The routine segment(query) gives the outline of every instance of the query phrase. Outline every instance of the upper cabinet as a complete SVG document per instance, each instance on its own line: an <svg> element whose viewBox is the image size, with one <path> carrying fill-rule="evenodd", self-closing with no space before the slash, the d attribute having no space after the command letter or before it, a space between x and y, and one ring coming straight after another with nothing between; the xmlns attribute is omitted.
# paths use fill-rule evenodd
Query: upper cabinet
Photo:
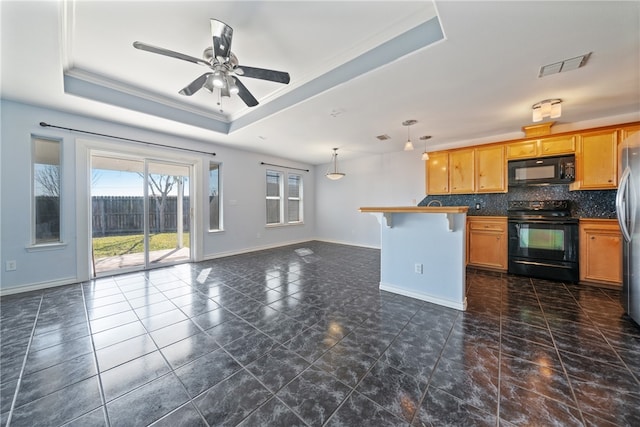
<svg viewBox="0 0 640 427"><path fill-rule="evenodd" d="M598 190L615 189L617 185L618 163L618 146L621 141L640 131L640 122L630 124L578 131L555 135L531 137L526 139L430 153L430 159L425 162L426 172L426 188L429 195L488 193L507 192L507 160L576 154L576 181L570 185L570 190Z"/></svg>
<svg viewBox="0 0 640 427"><path fill-rule="evenodd" d="M617 186L617 152L618 130L611 130L581 133L579 136L578 150L576 152L576 181L570 186L571 190L588 190L615 189Z"/></svg>
<svg viewBox="0 0 640 427"><path fill-rule="evenodd" d="M555 137L546 137L538 139L512 143L507 143L507 159L521 159L560 155L574 152L576 145L576 137L572 135Z"/></svg>
<svg viewBox="0 0 640 427"><path fill-rule="evenodd" d="M428 195L485 193L506 192L506 163L504 145L494 145L475 148L459 149L442 152L430 153L430 158L425 162L426 170L426 186Z"/></svg>
<svg viewBox="0 0 640 427"><path fill-rule="evenodd" d="M440 152L436 153L430 153L429 158L425 163L426 167L426 181L427 194L432 195L436 195L449 194L449 154L446 152Z"/></svg>
<svg viewBox="0 0 640 427"><path fill-rule="evenodd" d="M449 152L449 177L450 181L449 185L450 193L455 194L468 194L474 192L475 173L474 168L474 149L462 149Z"/></svg>
<svg viewBox="0 0 640 427"><path fill-rule="evenodd" d="M476 176L476 192L481 193L485 193L506 192L506 167L505 148L501 145L494 145L475 149L475 158L476 162L475 166Z"/></svg>

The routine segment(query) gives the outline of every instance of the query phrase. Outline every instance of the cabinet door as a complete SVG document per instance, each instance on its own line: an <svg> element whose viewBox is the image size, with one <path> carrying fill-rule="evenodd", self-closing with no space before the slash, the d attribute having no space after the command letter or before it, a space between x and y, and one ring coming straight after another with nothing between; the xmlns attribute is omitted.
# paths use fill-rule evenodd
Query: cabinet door
<svg viewBox="0 0 640 427"><path fill-rule="evenodd" d="M579 152L576 160L578 172L578 189L613 189L617 187L617 132L612 130L597 132L581 134Z"/></svg>
<svg viewBox="0 0 640 427"><path fill-rule="evenodd" d="M474 149L465 149L463 150L457 150L449 152L450 184L450 193L466 194L470 194L474 192L474 179L475 175L474 168Z"/></svg>
<svg viewBox="0 0 640 427"><path fill-rule="evenodd" d="M475 153L476 159L476 178L477 176L476 190L478 193L501 192L506 192L506 163L504 146L492 146L483 148L477 148Z"/></svg>
<svg viewBox="0 0 640 427"><path fill-rule="evenodd" d="M427 175L427 195L448 194L449 192L449 165L448 167L449 156L447 152L441 153L431 153L429 160L426 161Z"/></svg>
<svg viewBox="0 0 640 427"><path fill-rule="evenodd" d="M622 142L623 141L632 135L638 132L640 132L640 126L631 126L623 128L622 128L620 132L621 133L621 137L620 141Z"/></svg>
<svg viewBox="0 0 640 427"><path fill-rule="evenodd" d="M507 154L507 159L518 159L533 158L537 157L537 140L530 140L532 141L527 141L509 144L506 146Z"/></svg>
<svg viewBox="0 0 640 427"><path fill-rule="evenodd" d="M508 255L507 240L507 222L506 218L500 220L496 218L478 217L468 217L468 264L471 266L502 270L507 270Z"/></svg>
<svg viewBox="0 0 640 427"><path fill-rule="evenodd" d="M553 137L540 139L539 148L539 156L549 156L563 154L570 154L575 152L576 146L576 140L575 136L563 136L559 137Z"/></svg>
<svg viewBox="0 0 640 427"><path fill-rule="evenodd" d="M616 285L622 284L622 238L617 224L605 225L591 224L583 221L580 226L580 280L584 281Z"/></svg>

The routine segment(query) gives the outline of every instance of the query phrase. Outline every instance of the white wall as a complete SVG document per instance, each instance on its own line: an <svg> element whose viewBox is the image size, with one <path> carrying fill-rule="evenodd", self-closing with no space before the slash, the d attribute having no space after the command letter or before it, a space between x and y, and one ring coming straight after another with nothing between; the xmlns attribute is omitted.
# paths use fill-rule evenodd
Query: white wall
<svg viewBox="0 0 640 427"><path fill-rule="evenodd" d="M1 114L0 189L1 222L0 227L0 293L8 293L89 279L88 231L88 206L86 154L93 148L118 148L143 155L152 152L161 157L168 156L195 164L194 175L197 188L202 191L208 187L208 161L213 160L222 163L222 185L224 232L208 233L206 203L196 204L198 225L202 232L194 237L198 245L196 252L199 259L203 259L313 239L315 235L315 167L282 159L181 138L173 136L3 100L0 105ZM62 140L62 237L64 245L51 250L31 250L31 135ZM260 165L261 161L312 170L308 173L302 172L305 198L304 225L269 228L265 228L265 166ZM54 125L90 131L163 144L216 152L216 157L181 151L147 147L107 138L98 137L38 126L41 121ZM16 260L18 269L7 273L4 267L7 260Z"/></svg>
<svg viewBox="0 0 640 427"><path fill-rule="evenodd" d="M380 248L380 225L373 214L359 213L358 208L365 206L414 206L425 197L424 161L421 160L421 149L408 152L398 152L376 155L366 155L354 160L338 162L338 170L347 174L342 180L332 181L324 177L328 165L316 167L316 230L318 239L348 244Z"/></svg>

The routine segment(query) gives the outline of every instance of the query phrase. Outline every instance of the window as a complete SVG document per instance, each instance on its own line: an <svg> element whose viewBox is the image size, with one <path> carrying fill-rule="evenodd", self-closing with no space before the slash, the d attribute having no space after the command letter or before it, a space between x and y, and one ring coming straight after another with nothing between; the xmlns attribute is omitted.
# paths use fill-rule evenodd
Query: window
<svg viewBox="0 0 640 427"><path fill-rule="evenodd" d="M268 170L266 177L266 197L267 225L288 224L294 224L303 222L303 195L302 176L297 174L287 174L285 180L285 173L278 171ZM286 183L286 190L284 187Z"/></svg>
<svg viewBox="0 0 640 427"><path fill-rule="evenodd" d="M267 225L278 224L282 224L282 215L283 205L282 201L283 173L275 171L267 170L266 179L266 213Z"/></svg>
<svg viewBox="0 0 640 427"><path fill-rule="evenodd" d="M220 164L211 162L209 166L209 231L221 230L220 201Z"/></svg>
<svg viewBox="0 0 640 427"><path fill-rule="evenodd" d="M60 150L60 141L37 138L32 138L32 151L33 207L33 217L34 221L33 242L39 244L56 243L60 242L60 207L61 185Z"/></svg>
<svg viewBox="0 0 640 427"><path fill-rule="evenodd" d="M301 175L293 174L288 174L288 195L287 204L288 202L287 211L287 220L289 223L302 222L302 179Z"/></svg>

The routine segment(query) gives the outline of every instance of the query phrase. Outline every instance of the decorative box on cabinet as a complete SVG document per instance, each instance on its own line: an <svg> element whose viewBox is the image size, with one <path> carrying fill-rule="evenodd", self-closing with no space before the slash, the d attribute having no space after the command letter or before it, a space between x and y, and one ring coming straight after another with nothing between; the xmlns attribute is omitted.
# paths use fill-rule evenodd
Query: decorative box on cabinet
<svg viewBox="0 0 640 427"><path fill-rule="evenodd" d="M617 220L601 219L581 219L579 225L580 233L580 281L615 286L620 286L622 282L622 237Z"/></svg>
<svg viewBox="0 0 640 427"><path fill-rule="evenodd" d="M468 216L467 219L467 257L468 265L473 267L486 268L494 270L506 271L508 266L507 229L507 217L475 216Z"/></svg>

